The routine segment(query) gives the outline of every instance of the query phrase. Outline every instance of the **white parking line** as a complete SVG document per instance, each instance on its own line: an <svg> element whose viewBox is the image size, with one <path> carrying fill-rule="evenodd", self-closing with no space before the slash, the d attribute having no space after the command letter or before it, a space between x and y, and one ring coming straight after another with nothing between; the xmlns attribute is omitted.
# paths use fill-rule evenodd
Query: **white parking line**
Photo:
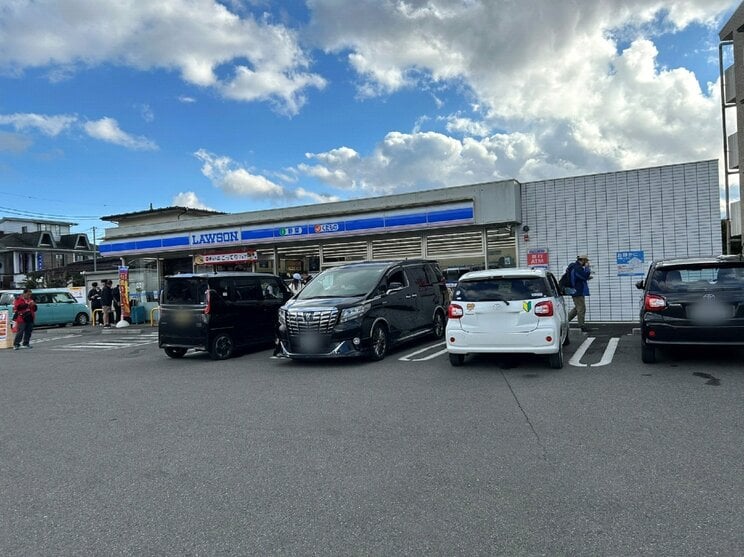
<svg viewBox="0 0 744 557"><path fill-rule="evenodd" d="M576 367L587 367L587 364L580 363L581 359L595 339L595 337L588 337L580 346L569 361L569 364Z"/></svg>
<svg viewBox="0 0 744 557"><path fill-rule="evenodd" d="M434 348L445 345L445 342L441 342L433 345L430 345L399 358L399 361L411 361L412 357L417 355L428 351ZM446 353L446 350L440 351L430 356L423 358L418 359L415 361L422 361L430 359Z"/></svg>
<svg viewBox="0 0 744 557"><path fill-rule="evenodd" d="M604 366L609 364L611 362L620 339L616 337L610 339L601 359L598 363L592 365L592 367Z"/></svg>

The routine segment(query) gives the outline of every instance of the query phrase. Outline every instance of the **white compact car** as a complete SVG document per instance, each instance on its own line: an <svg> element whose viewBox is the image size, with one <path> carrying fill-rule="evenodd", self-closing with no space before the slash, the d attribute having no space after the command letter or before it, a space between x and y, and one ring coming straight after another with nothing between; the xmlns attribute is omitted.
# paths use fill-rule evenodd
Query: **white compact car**
<svg viewBox="0 0 744 557"><path fill-rule="evenodd" d="M455 366L462 365L467 354L480 353L528 353L548 355L550 367L557 369L563 368L563 346L569 342L567 312L561 289L551 272L541 269L508 268L469 272L461 276L454 290L448 313L449 318L446 328L446 345L451 364Z"/></svg>

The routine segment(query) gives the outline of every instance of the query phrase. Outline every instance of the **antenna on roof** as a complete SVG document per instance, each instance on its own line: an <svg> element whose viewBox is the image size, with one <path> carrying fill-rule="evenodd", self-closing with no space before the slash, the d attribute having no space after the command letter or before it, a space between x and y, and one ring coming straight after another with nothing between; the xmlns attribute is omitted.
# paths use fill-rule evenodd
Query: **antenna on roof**
<svg viewBox="0 0 744 557"><path fill-rule="evenodd" d="M149 210L153 210L153 205L151 202L149 205Z"/></svg>

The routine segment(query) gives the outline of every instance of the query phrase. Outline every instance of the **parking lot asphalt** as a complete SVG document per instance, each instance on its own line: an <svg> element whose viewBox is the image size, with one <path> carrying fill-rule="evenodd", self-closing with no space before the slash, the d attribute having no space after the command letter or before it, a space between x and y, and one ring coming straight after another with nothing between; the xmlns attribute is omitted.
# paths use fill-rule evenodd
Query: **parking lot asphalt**
<svg viewBox="0 0 744 557"><path fill-rule="evenodd" d="M36 350L0 353L0 555L76 554L215 555L228 554L433 555L736 555L744 552L744 480L741 471L744 382L739 351L670 353L656 365L641 365L638 338L631 328L606 324L587 334L572 328L567 360L594 338L577 364L552 371L540 357L472 357L462 368L452 368L436 340L398 347L381 362L299 362L272 358L270 349L249 350L232 359L216 362L203 353L190 353L181 360L168 359L157 347L156 327L137 325L125 330L93 328L39 329ZM600 366L613 338L617 340L611 361Z"/></svg>

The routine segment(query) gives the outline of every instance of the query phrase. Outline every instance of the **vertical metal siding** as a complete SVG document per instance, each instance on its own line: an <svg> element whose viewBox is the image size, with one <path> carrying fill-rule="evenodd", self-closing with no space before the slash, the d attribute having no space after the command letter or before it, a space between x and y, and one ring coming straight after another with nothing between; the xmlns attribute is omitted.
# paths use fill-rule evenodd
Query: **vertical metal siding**
<svg viewBox="0 0 744 557"><path fill-rule="evenodd" d="M549 249L551 270L558 275L580 254L588 253L592 260L595 277L590 283L590 296L587 306L587 319L591 321L637 321L641 295L634 285L642 277L622 277L617 274L616 255L618 251L643 250L645 259L645 271L652 260L664 257L720 254L723 248L721 239L718 170L718 163L714 160L627 171L524 183L521 197L523 224L530 226L528 242L521 231L517 234L519 263L526 266L526 252L533 247Z"/></svg>

